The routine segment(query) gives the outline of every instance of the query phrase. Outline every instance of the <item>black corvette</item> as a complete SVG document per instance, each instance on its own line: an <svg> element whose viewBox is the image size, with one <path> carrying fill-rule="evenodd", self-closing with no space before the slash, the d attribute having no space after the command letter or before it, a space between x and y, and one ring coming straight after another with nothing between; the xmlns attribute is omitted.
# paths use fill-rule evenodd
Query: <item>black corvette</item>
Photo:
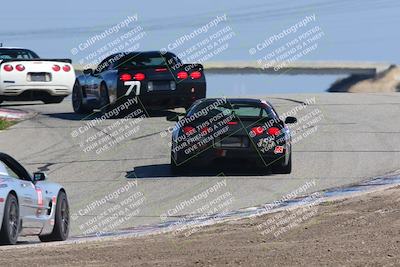
<svg viewBox="0 0 400 267"><path fill-rule="evenodd" d="M164 53L154 51L152 52L138 52L120 53L114 54L104 59L95 70L91 69L84 70L82 75L78 76L74 86L72 98L74 111L77 113L87 113L95 109L111 108L129 98L137 98L145 108L154 109L165 109L181 107L187 108L198 99L204 98L206 94L206 83L203 71L203 66L200 64L183 64L178 57L173 54L168 52Z"/></svg>
<svg viewBox="0 0 400 267"><path fill-rule="evenodd" d="M271 170L276 173L290 173L292 168L291 145L291 138L289 128L284 124L297 123L296 117L287 117L283 123L270 103L255 99L202 99L195 102L184 117L176 125L173 130L172 136L171 159L171 170L176 173L194 166L205 166L218 159L237 160L241 163L246 161L254 164L259 168Z"/></svg>

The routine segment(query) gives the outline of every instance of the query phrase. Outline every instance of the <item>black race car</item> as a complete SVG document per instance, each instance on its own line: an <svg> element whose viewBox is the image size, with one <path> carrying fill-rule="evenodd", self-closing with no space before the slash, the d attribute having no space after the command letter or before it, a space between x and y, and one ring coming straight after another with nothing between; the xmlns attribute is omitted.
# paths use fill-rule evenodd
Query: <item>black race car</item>
<svg viewBox="0 0 400 267"><path fill-rule="evenodd" d="M73 91L72 100L75 113L87 113L95 109L111 108L124 101L130 98L137 98L144 107L150 109L167 109L181 107L187 108L198 99L204 98L206 94L206 82L202 64L183 64L179 58L173 54L168 52L164 53L156 51L151 52L136 52L120 53L114 54L104 59L95 70L91 69L87 69L83 71L83 75L78 76Z"/></svg>
<svg viewBox="0 0 400 267"><path fill-rule="evenodd" d="M197 166L205 166L217 159L238 159L242 162L256 163L257 167L271 170L276 173L289 174L292 168L291 141L290 129L284 124L296 123L297 119L293 117L287 117L283 123L270 103L255 99L231 99L222 98L218 99L202 99L195 102L190 108L184 118L178 121L173 130L172 136L171 159L171 169L174 174L192 167ZM168 120L174 120L170 116Z"/></svg>

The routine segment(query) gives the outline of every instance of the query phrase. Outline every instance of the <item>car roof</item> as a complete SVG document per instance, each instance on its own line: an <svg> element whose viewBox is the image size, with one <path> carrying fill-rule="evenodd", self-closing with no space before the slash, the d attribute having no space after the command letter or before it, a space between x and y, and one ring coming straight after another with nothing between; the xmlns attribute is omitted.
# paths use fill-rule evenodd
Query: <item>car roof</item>
<svg viewBox="0 0 400 267"><path fill-rule="evenodd" d="M11 158L11 156L5 153L1 152L0 153L0 159L5 158Z"/></svg>
<svg viewBox="0 0 400 267"><path fill-rule="evenodd" d="M273 105L268 101L259 99L251 98L226 98L226 101L230 103L239 104L253 104L255 105L263 103L265 104L271 108L273 108ZM198 104L206 102L213 102L224 98L204 98L199 100Z"/></svg>
<svg viewBox="0 0 400 267"><path fill-rule="evenodd" d="M264 101L260 99L246 98L225 98L228 103L240 103L247 104L245 103L252 104L258 104ZM203 102L213 102L224 98L205 98L199 101ZM268 102L267 103L269 102L265 101L263 102Z"/></svg>
<svg viewBox="0 0 400 267"><path fill-rule="evenodd" d="M155 56L162 54L174 54L170 52L153 51L134 51L132 52L127 52L127 54L142 54L152 56L154 55Z"/></svg>
<svg viewBox="0 0 400 267"><path fill-rule="evenodd" d="M122 57L125 58L130 58L140 56L138 55L145 57L160 57L161 54L164 57L169 58L176 57L175 54L174 54L170 52L164 52L166 53L159 51L137 51L133 52L128 52Z"/></svg>
<svg viewBox="0 0 400 267"><path fill-rule="evenodd" d="M129 52L129 51L127 52L122 52L113 54L108 57L114 57L118 55L124 54L123 58L124 57L130 57L139 55L152 56L152 57L156 56L160 56L160 54L165 55L174 56L176 55L170 52L152 51L135 51Z"/></svg>

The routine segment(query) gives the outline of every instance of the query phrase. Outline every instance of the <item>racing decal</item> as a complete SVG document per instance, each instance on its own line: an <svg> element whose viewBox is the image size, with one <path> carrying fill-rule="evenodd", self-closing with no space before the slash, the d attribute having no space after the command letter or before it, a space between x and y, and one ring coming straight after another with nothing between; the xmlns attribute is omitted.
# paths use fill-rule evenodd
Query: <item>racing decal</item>
<svg viewBox="0 0 400 267"><path fill-rule="evenodd" d="M136 87L135 95L137 96L140 95L140 91L141 83L140 81L128 81L124 82L125 87L126 86L130 86L129 87L125 95L125 96L129 96L134 88Z"/></svg>
<svg viewBox="0 0 400 267"><path fill-rule="evenodd" d="M279 154L283 153L284 149L284 147L282 146L276 146L274 150L274 151L275 154Z"/></svg>
<svg viewBox="0 0 400 267"><path fill-rule="evenodd" d="M43 197L42 190L40 188L36 188L37 197L38 197L37 203L39 206L43 206Z"/></svg>

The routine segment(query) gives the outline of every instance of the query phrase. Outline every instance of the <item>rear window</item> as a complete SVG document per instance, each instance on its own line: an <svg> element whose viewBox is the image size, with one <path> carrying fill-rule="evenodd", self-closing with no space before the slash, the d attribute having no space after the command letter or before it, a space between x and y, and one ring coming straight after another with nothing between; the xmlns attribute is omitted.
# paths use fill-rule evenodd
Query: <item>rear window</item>
<svg viewBox="0 0 400 267"><path fill-rule="evenodd" d="M203 116L210 117L220 114L218 113L223 113L227 116L233 115L240 118L248 117L267 118L273 118L275 113L267 106L262 104L242 103L229 103L229 102L217 105L214 104L217 102L206 101L208 102L202 102L195 106L189 111L188 116L191 116L199 112Z"/></svg>
<svg viewBox="0 0 400 267"><path fill-rule="evenodd" d="M118 64L120 68L128 68L146 66L162 66L173 65L168 63L172 60L172 64L176 64L177 59L168 54L164 55L158 54L151 54L151 55L143 53L144 54L131 55L122 59L119 64Z"/></svg>
<svg viewBox="0 0 400 267"><path fill-rule="evenodd" d="M9 59L32 59L39 58L38 55L33 52L29 50L23 49L0 49L0 60Z"/></svg>

